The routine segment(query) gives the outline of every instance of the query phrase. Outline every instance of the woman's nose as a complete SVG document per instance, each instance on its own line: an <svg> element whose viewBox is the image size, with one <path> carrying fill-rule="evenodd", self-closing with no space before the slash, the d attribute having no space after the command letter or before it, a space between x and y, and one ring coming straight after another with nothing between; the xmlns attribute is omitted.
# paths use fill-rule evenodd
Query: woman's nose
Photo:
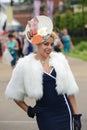
<svg viewBox="0 0 87 130"><path fill-rule="evenodd" d="M54 48L53 47L50 43L48 47L50 48L48 49L50 49Z"/></svg>

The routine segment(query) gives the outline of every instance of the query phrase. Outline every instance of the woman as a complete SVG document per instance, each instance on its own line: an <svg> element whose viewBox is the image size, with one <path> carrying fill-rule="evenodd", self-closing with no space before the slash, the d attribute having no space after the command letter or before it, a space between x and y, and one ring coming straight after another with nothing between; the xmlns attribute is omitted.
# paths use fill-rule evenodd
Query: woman
<svg viewBox="0 0 87 130"><path fill-rule="evenodd" d="M62 52L61 51L63 48L64 47L60 37L60 33L59 30L55 30L55 32L57 36L56 38L55 36L54 45L54 51L58 52Z"/></svg>
<svg viewBox="0 0 87 130"><path fill-rule="evenodd" d="M14 70L10 81L6 89L5 93L7 97L14 100L18 106L20 106L28 115L28 116L33 118L36 114L37 125L38 123L39 130L72 130L72 111L76 122L75 124L75 128L79 128L77 129L80 130L81 126L80 117L81 116L78 111L75 99L75 95L78 91L78 87L76 83L67 61L64 56L61 52L59 53L53 52L54 33L52 33L52 25L51 21L48 17L44 16L38 16L37 18L39 22L38 23L38 27L36 31L37 33L33 34L35 30L32 29L32 34L31 32L31 26L26 26L28 27L25 32L28 39L33 44L37 45L37 53L33 53L20 59L17 64ZM33 98L37 101L34 107L29 106L24 100L25 96L28 96L29 98ZM42 25L47 28L44 32L44 29L46 28L42 28ZM44 20L45 18L45 22L43 22Z"/></svg>
<svg viewBox="0 0 87 130"><path fill-rule="evenodd" d="M7 44L7 47L9 51L13 58L13 61L12 59L11 64L11 65L13 69L16 64L17 58L18 44L16 40L15 40L13 35L10 33L8 36L9 40Z"/></svg>
<svg viewBox="0 0 87 130"><path fill-rule="evenodd" d="M12 34L14 37L14 38L18 44L18 58L23 57L22 49L23 47L21 38L20 38L18 33L17 32L13 32Z"/></svg>
<svg viewBox="0 0 87 130"><path fill-rule="evenodd" d="M68 59L68 57L70 50L73 46L73 45L70 35L68 33L67 29L64 28L62 32L63 33L62 40L64 47L64 52L67 59Z"/></svg>

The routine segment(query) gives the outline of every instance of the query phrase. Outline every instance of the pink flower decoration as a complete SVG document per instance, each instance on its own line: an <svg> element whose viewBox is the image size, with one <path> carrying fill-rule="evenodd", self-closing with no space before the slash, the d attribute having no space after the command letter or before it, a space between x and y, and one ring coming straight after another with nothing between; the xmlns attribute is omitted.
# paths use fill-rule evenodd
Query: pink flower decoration
<svg viewBox="0 0 87 130"><path fill-rule="evenodd" d="M38 24L39 22L37 18L35 17L29 21L28 20L28 24L31 31L32 30L33 35L36 35L37 34Z"/></svg>

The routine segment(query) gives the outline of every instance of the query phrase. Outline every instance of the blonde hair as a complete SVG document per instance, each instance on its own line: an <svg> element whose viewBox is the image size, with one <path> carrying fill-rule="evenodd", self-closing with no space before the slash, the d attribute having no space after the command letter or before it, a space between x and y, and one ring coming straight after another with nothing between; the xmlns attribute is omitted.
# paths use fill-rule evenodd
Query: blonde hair
<svg viewBox="0 0 87 130"><path fill-rule="evenodd" d="M50 36L55 40L58 36L57 35L55 32L52 32Z"/></svg>

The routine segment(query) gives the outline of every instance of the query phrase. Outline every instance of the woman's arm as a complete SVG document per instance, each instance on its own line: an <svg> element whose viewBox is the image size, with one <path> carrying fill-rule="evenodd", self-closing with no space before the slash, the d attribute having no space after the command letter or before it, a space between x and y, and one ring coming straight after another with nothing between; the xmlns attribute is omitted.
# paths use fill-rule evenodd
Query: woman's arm
<svg viewBox="0 0 87 130"><path fill-rule="evenodd" d="M28 105L23 101L18 101L14 100L16 104L26 112L28 111Z"/></svg>
<svg viewBox="0 0 87 130"><path fill-rule="evenodd" d="M29 117L34 118L35 114L39 111L34 107L29 106L23 101L18 101L14 100L16 104L26 112Z"/></svg>
<svg viewBox="0 0 87 130"><path fill-rule="evenodd" d="M16 48L15 46L14 50L18 50L19 49L18 44L18 43L15 39Z"/></svg>
<svg viewBox="0 0 87 130"><path fill-rule="evenodd" d="M63 44L61 40L59 40L58 45L59 49L63 49L64 48Z"/></svg>
<svg viewBox="0 0 87 130"><path fill-rule="evenodd" d="M72 40L70 38L70 44L72 50L74 47Z"/></svg>
<svg viewBox="0 0 87 130"><path fill-rule="evenodd" d="M76 105L76 100L74 95L69 95L71 96L68 96L69 101L73 111L73 114L78 114L77 103Z"/></svg>

